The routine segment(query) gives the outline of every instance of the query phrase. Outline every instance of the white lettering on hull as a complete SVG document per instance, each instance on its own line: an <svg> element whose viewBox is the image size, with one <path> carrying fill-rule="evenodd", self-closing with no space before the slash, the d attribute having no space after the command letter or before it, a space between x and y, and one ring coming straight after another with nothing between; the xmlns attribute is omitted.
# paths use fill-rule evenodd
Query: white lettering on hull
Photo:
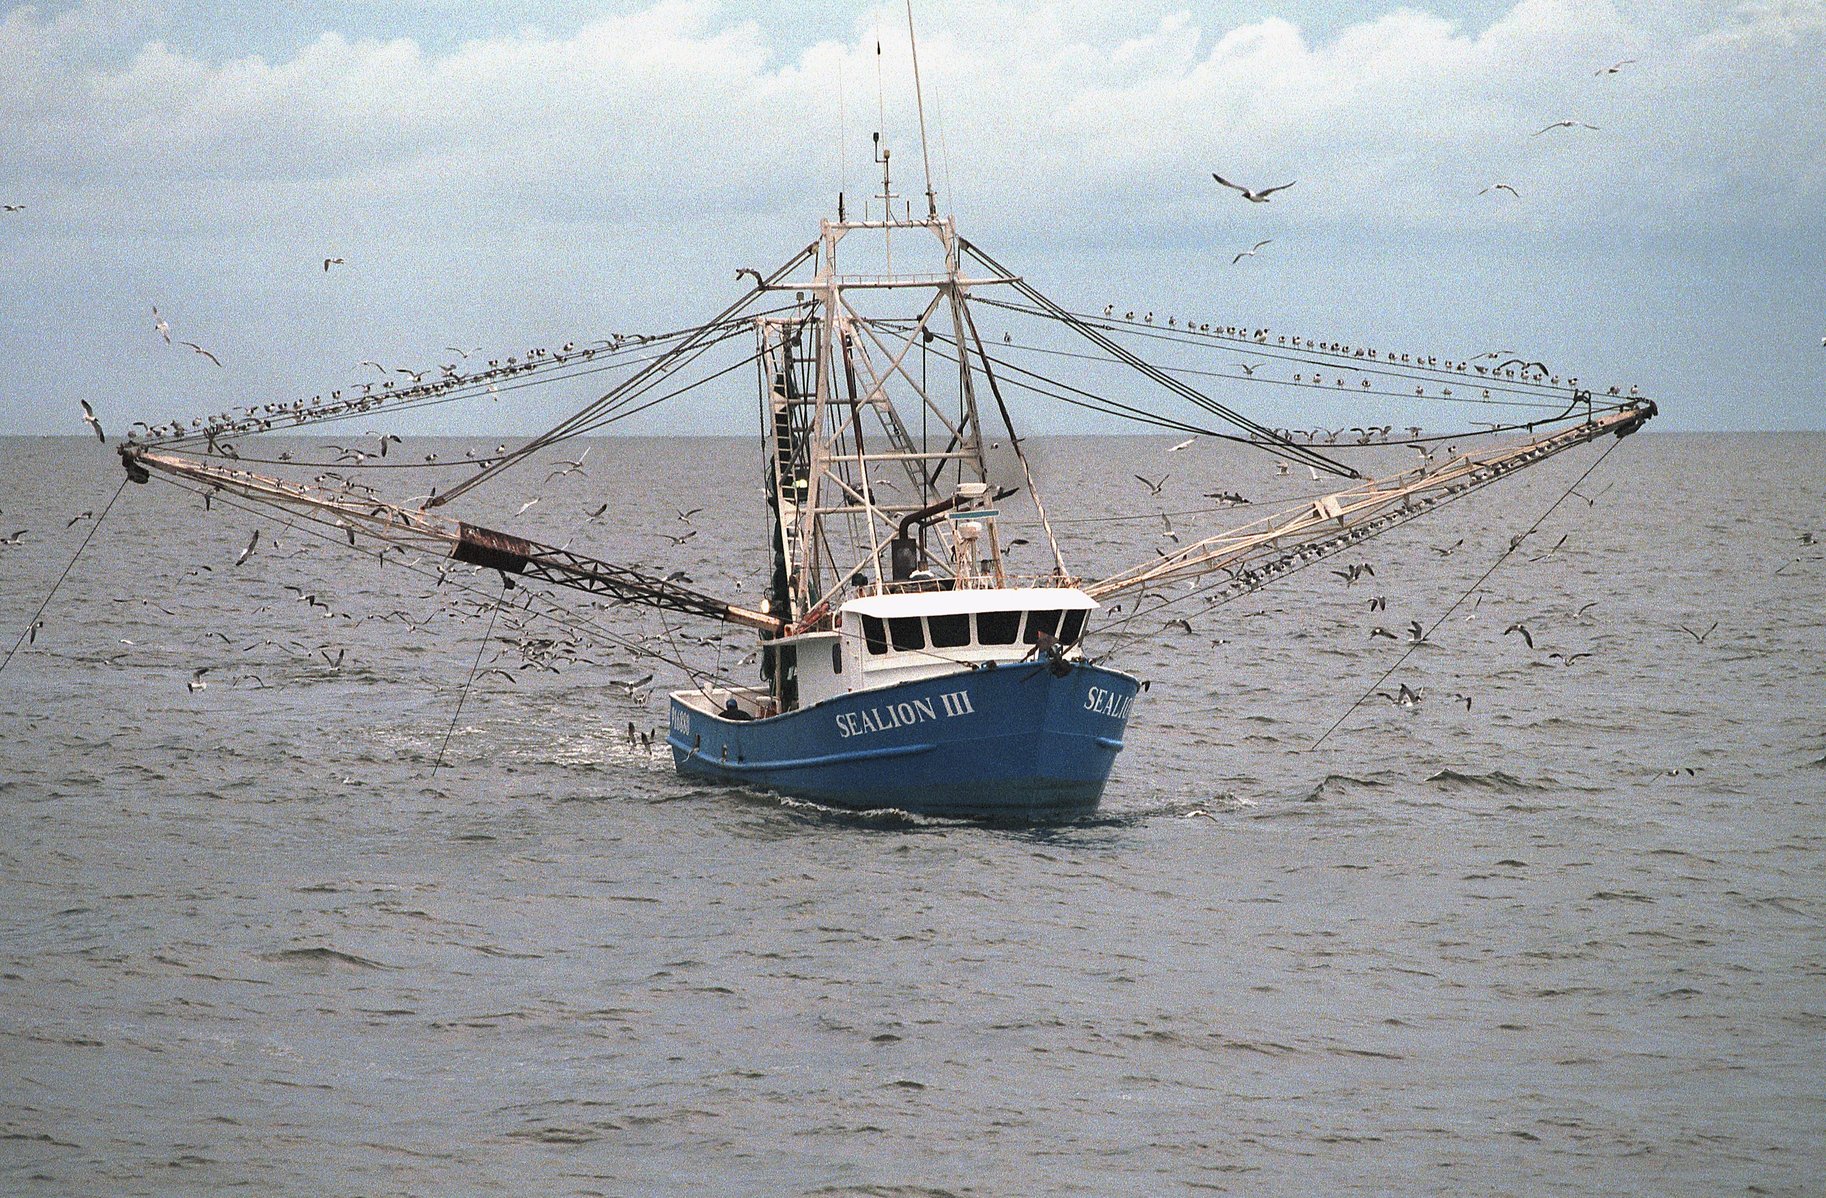
<svg viewBox="0 0 1826 1198"><path fill-rule="evenodd" d="M975 713L966 690L942 693L937 699L927 698L880 704L861 710L836 714L832 717L841 738L870 735L941 718L952 718Z"/></svg>
<svg viewBox="0 0 1826 1198"><path fill-rule="evenodd" d="M1100 687L1090 687L1083 709L1099 714L1122 720L1128 719L1134 695L1121 695Z"/></svg>

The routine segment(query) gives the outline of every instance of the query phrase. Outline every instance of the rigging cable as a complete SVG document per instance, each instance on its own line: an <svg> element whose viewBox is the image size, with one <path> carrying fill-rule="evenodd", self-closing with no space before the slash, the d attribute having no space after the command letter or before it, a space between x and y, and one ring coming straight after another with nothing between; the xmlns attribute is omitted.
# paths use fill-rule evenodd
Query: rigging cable
<svg viewBox="0 0 1826 1198"><path fill-rule="evenodd" d="M483 636L468 676L459 692L458 700L431 774L433 778L443 763L448 744L455 727L468 692L481 662L481 658L491 641L495 624L505 603L509 582L503 573L501 594L494 606L488 627Z"/></svg>
<svg viewBox="0 0 1826 1198"><path fill-rule="evenodd" d="M1614 439L1601 455L1539 516L1524 534L1512 537L1508 546L1479 578L1448 607L1420 637L1407 647L1400 657L1371 684L1330 727L1307 748L1308 752L1315 750L1372 694L1394 673L1421 644L1429 643L1432 633L1507 560L1608 456L1620 441Z"/></svg>
<svg viewBox="0 0 1826 1198"><path fill-rule="evenodd" d="M1301 446L1202 393L1137 356L1048 298L1021 278L1012 274L970 241L960 238L960 243L983 265L1007 278L1017 290L1048 310L1053 317L1166 389L1244 429L1258 434L1270 444L1281 446L1284 453L1306 464L1349 478L1362 478L1360 472L1306 446Z"/></svg>
<svg viewBox="0 0 1826 1198"><path fill-rule="evenodd" d="M120 486L110 499L82 542L23 631L0 663L0 670L4 670L20 647L33 632L46 609L101 525L129 480L124 477Z"/></svg>

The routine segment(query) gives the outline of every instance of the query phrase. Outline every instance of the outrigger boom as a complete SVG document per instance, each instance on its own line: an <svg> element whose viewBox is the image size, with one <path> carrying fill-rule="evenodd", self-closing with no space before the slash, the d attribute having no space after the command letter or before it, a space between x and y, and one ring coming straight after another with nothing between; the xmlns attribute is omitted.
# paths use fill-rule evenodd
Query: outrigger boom
<svg viewBox="0 0 1826 1198"><path fill-rule="evenodd" d="M120 448L121 459L133 481L146 482L149 470L287 509L325 514L352 539L357 530L397 546L444 552L453 560L632 603L743 625L777 636L784 622L766 613L739 607L660 577L506 533L379 500L352 501L311 486L130 445Z"/></svg>

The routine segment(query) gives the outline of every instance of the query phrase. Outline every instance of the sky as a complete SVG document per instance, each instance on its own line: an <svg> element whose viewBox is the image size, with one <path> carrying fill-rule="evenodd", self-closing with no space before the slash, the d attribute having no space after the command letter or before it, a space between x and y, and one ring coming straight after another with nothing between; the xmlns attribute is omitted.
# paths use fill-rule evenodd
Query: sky
<svg viewBox="0 0 1826 1198"><path fill-rule="evenodd" d="M82 434L81 398L113 428L317 393L361 378L362 359L432 366L452 344L497 352L694 323L736 297L735 268L773 266L813 239L837 194L869 192L870 131L882 128L909 193L921 190L903 6L810 0L756 6L700 0L405 0L262 6L182 0L0 3L0 204L0 283L0 434ZM1396 3L1308 0L1262 3L926 0L915 7L939 201L971 239L1068 307L1146 310L1465 357L1495 346L1654 396L1665 430L1826 429L1826 0ZM423 416L401 432L537 432L555 414L535 403ZM699 414L662 406L634 431L747 433L752 403ZM1211 181L1212 171L1259 187L1298 181L1267 204L1250 204ZM1101 429L1081 415L1049 413L1027 432ZM208 347L221 367L157 335L154 304L178 339Z"/></svg>

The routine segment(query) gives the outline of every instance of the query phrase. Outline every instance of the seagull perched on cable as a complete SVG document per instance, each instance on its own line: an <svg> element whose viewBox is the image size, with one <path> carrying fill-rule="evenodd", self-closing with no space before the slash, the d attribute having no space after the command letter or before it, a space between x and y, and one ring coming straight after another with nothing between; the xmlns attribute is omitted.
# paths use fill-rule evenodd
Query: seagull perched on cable
<svg viewBox="0 0 1826 1198"><path fill-rule="evenodd" d="M1295 184L1297 180L1287 184L1259 190L1255 190L1230 182L1214 172L1211 176L1221 185L1238 191L1245 200L1256 203L1267 203L1273 193L1289 188Z"/></svg>
<svg viewBox="0 0 1826 1198"><path fill-rule="evenodd" d="M1564 119L1550 124L1530 135L1538 136L1554 129L1561 128L1580 128L1597 131L1598 127L1584 122L1568 119Z"/></svg>
<svg viewBox="0 0 1826 1198"><path fill-rule="evenodd" d="M83 420L95 433L100 441L106 443L106 438L102 426L88 401L79 399L83 414Z"/></svg>
<svg viewBox="0 0 1826 1198"><path fill-rule="evenodd" d="M1265 239L1255 244L1250 250L1237 253L1233 258L1233 265L1240 263L1241 260L1247 257L1256 256L1260 249L1272 242L1272 239Z"/></svg>

